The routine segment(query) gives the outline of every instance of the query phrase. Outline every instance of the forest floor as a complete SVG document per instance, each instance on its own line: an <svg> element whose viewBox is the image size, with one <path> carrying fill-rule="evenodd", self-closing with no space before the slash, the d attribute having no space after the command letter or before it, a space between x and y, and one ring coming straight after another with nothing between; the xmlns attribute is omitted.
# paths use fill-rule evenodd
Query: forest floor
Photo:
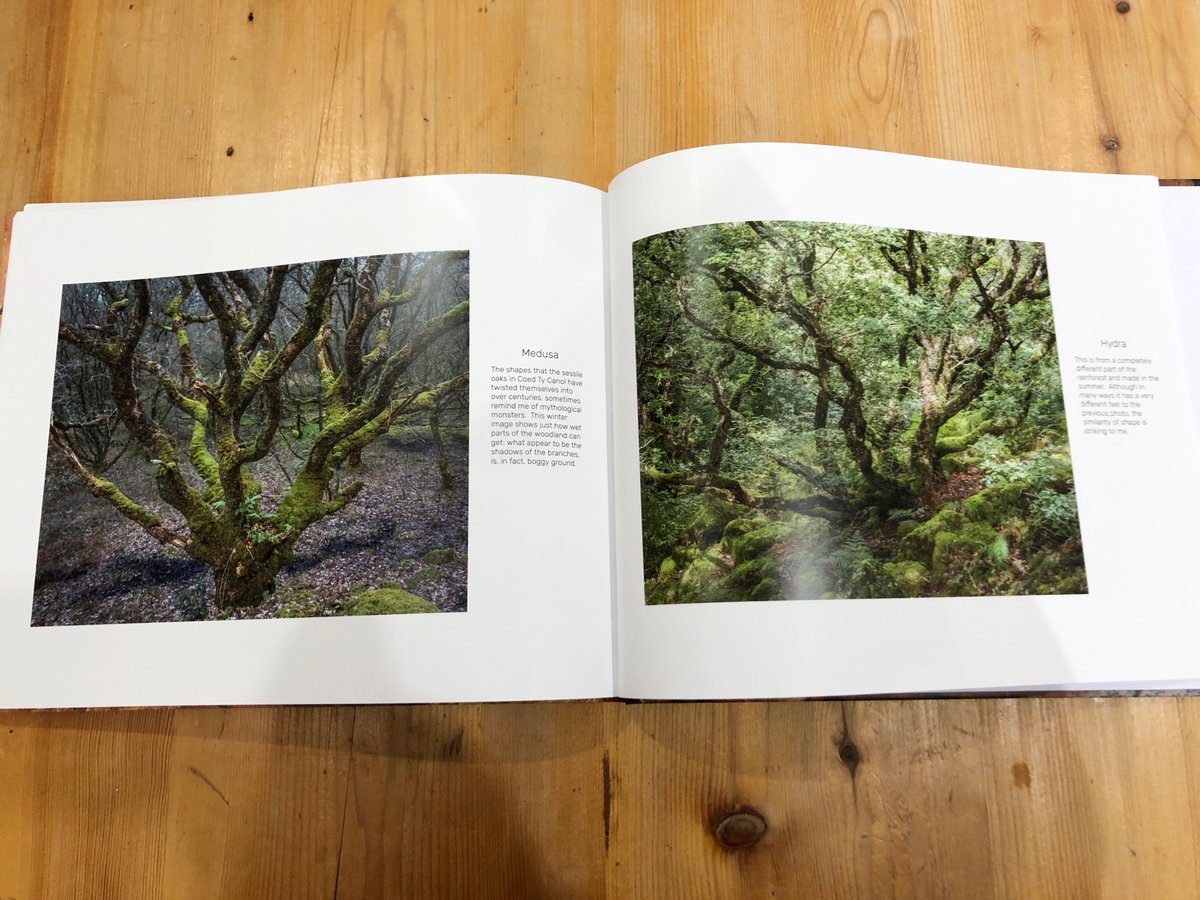
<svg viewBox="0 0 1200 900"><path fill-rule="evenodd" d="M358 479L365 483L361 494L342 511L309 527L297 543L294 561L279 574L276 593L256 608L230 612L214 608L212 573L180 551L164 547L104 501L91 495L53 452L48 465L32 616L32 625L132 623L338 615L353 595L376 588L397 587L434 603L442 612L467 610L467 445L459 440L448 443L454 486L441 490L433 444L388 435L364 451L364 469L342 474L343 485ZM122 461L107 476L169 520L161 503L152 503L153 487L148 476L135 474L133 466ZM287 485L278 466L259 471L266 497L279 497Z"/></svg>

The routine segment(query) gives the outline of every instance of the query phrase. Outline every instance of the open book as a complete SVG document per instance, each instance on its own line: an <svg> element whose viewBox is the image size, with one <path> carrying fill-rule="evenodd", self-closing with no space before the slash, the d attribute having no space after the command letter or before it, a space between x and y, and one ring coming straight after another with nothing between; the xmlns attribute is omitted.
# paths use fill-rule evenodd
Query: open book
<svg viewBox="0 0 1200 900"><path fill-rule="evenodd" d="M267 194L172 201L30 206L14 219L0 347L0 704L10 707L518 700L592 697L731 698L1109 686L1169 687L1200 682L1200 599L1188 567L1197 497L1197 427L1179 334L1198 334L1200 193L1138 177L1024 171L836 148L777 144L715 146L654 158L622 172L606 191L545 178L483 175L418 177Z"/></svg>

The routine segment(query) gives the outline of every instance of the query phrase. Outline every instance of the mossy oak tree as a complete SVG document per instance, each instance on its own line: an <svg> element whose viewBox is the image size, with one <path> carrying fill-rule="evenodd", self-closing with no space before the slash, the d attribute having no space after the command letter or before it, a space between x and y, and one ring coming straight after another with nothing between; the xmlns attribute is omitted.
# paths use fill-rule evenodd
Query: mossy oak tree
<svg viewBox="0 0 1200 900"><path fill-rule="evenodd" d="M51 442L90 491L167 547L174 548L212 568L216 608L255 606L265 598L307 528L353 502L363 484L341 476L360 462L361 451L399 422L427 422L438 441L437 417L448 402L461 409L467 388L468 257L465 251L340 259L188 276L70 285L64 288ZM159 502L138 501L108 476L115 446L133 445L138 462L150 469ZM265 491L260 466L275 465L277 492Z"/></svg>
<svg viewBox="0 0 1200 900"><path fill-rule="evenodd" d="M896 545L895 521L923 522L987 484L1024 477L1023 510L986 525L1011 570L965 588L972 593L1028 589L1023 551L1039 517L1058 516L1059 547L1079 540L1045 253L1042 244L897 229L818 223L749 221L681 229L642 239L634 247L636 335L647 577L653 579L670 556L671 585L684 584L697 561L678 549L689 544L727 584L740 579L743 597L757 589L768 566L738 543L739 533L772 534L775 557L799 552L789 536L804 524L810 557L856 547L821 591L854 595L911 589L886 578L867 586L869 561L906 561ZM963 591L964 586L939 584L940 570L926 577L921 589ZM1067 461L1034 471L1037 453ZM822 547L815 535L833 536Z"/></svg>

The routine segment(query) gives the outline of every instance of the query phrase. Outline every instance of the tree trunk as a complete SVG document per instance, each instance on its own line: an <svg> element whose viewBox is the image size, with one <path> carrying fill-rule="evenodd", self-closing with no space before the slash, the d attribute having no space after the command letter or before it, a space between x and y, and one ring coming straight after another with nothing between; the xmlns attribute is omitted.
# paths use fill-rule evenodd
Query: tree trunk
<svg viewBox="0 0 1200 900"><path fill-rule="evenodd" d="M216 610L253 608L259 605L275 590L275 580L279 571L285 563L287 555L282 548L275 549L265 560L256 560L240 543L239 537L239 543L222 564L213 566L215 594Z"/></svg>
<svg viewBox="0 0 1200 900"><path fill-rule="evenodd" d="M922 352L919 368L919 376L922 406L920 422L909 449L910 467L913 474L912 491L918 497L924 497L931 486L937 460L936 453L937 436L946 419L943 403L939 399L935 359L937 352L931 341L922 338L921 342Z"/></svg>
<svg viewBox="0 0 1200 900"><path fill-rule="evenodd" d="M818 377L818 392L814 411L813 428L818 430L826 428L828 421L829 397L829 368L827 359L822 355L818 357L819 372Z"/></svg>
<svg viewBox="0 0 1200 900"><path fill-rule="evenodd" d="M435 403L435 405L429 416L429 424L431 435L435 445L437 458L437 464L440 476L440 485L442 490L448 490L454 485L444 440L440 430L440 412Z"/></svg>
<svg viewBox="0 0 1200 900"><path fill-rule="evenodd" d="M937 415L927 414L922 417L910 448L910 463L914 478L913 493L918 497L924 496L929 490L937 464L937 438L943 422L942 418Z"/></svg>

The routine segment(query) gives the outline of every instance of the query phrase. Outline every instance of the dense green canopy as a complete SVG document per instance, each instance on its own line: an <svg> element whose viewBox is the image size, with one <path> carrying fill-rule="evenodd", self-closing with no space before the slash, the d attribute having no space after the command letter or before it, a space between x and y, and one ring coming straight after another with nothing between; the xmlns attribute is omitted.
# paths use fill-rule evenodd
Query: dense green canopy
<svg viewBox="0 0 1200 900"><path fill-rule="evenodd" d="M816 597L903 596L1086 591L1044 247L1033 243L838 224L752 221L680 229L636 242L634 260L645 572L648 602Z"/></svg>

